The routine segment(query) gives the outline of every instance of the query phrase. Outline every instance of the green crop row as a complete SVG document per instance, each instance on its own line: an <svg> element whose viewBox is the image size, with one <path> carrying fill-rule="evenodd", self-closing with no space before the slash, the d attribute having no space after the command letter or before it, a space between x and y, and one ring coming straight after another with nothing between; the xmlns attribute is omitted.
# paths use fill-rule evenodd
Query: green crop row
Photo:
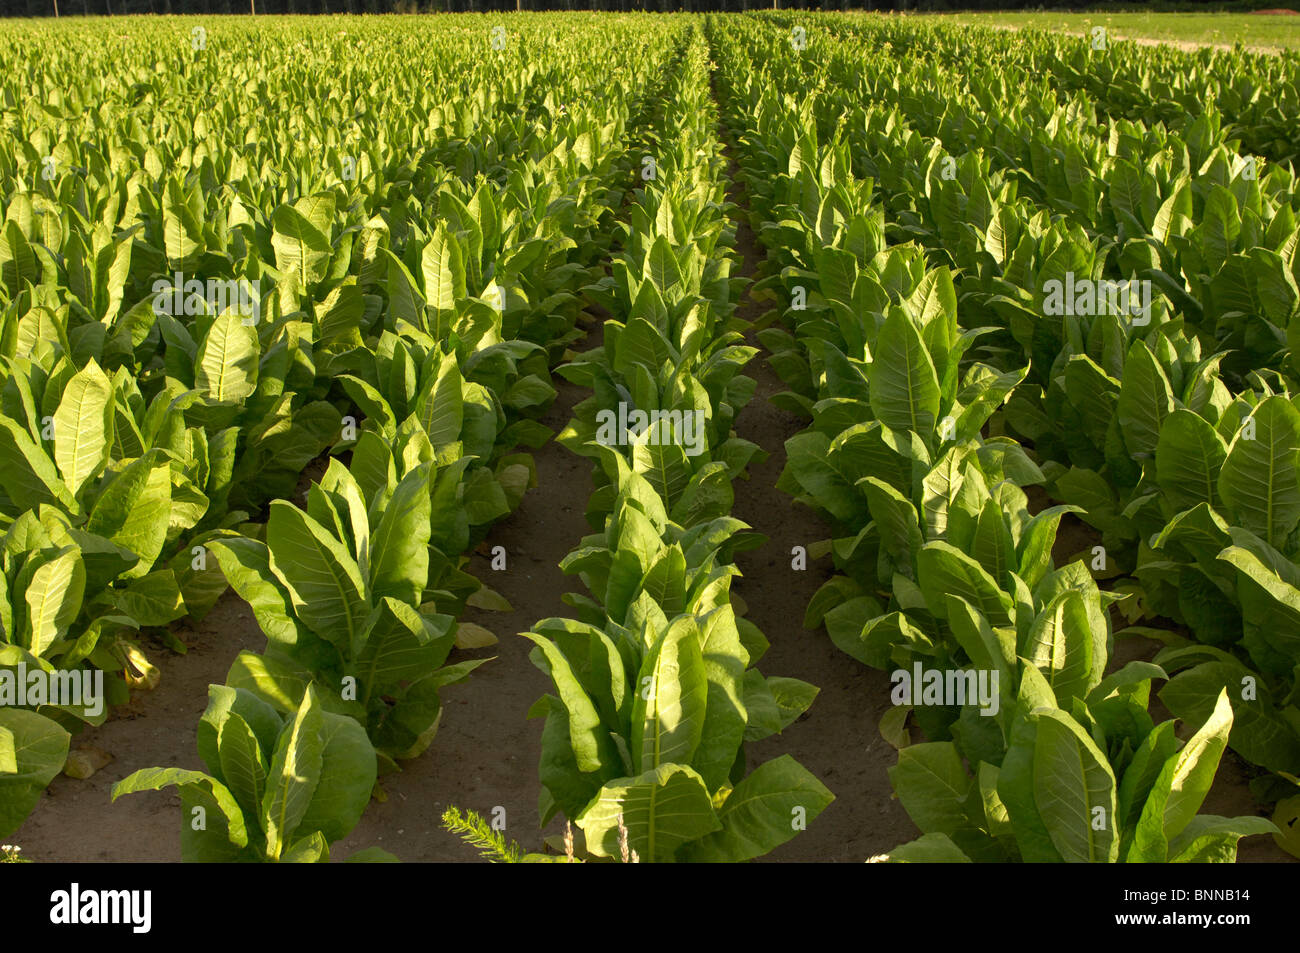
<svg viewBox="0 0 1300 953"><path fill-rule="evenodd" d="M943 142L907 134L910 103L850 106L844 87L817 79L824 63L848 72L855 55L834 42L800 51L774 30L742 30L736 63L762 61L766 69L728 75L751 194L760 181L770 185L754 216L779 272L765 284L789 302L797 286L806 299L779 312L788 329L761 332L779 372L795 388L785 404L813 419L809 430L788 442L784 487L825 514L837 531L831 550L841 571L813 600L805 623L825 625L837 645L864 663L896 672L965 672L1001 687L972 699L907 699L928 743L909 745L906 706L893 709L880 729L901 748L894 789L926 837L895 852L896 859L1153 860L1232 859L1239 836L1276 829L1263 819L1197 817L1235 718L1244 737L1263 706L1220 685L1189 718L1200 732L1179 751L1170 721L1157 727L1147 713L1151 681L1167 677L1162 667L1141 661L1110 672L1110 606L1122 593L1101 591L1084 560L1053 568L1052 547L1062 514L1086 507L1058 506L1031 512L1024 488L1044 483L1059 493L1065 474L1046 466L1048 446L993 435L1015 431L1015 399L1061 357L1050 352L1089 336L1064 314L1054 342L1051 310L1021 307L1024 322L1007 327L996 308L979 309L981 291L992 279L1017 288L1041 308L1044 295L1028 270L1038 249L1061 277L1076 261L1081 281L1101 277L1110 248L1090 247L1098 267L1055 254L1063 242L1039 241L1029 228L1000 263L987 241L957 244L967 231L984 240L1001 215L978 221L975 200L954 204L951 182L989 191L980 155L968 152L952 177L942 174ZM1140 340L1142 321L1102 310L1097 335L1131 360L1114 435L1141 467L1156 448L1134 448L1144 434L1141 391L1157 362ZM865 128L864 161L890 166L880 177L887 201L877 200L874 181L853 176L854 139ZM1070 224L1027 207L1035 224L1069 239ZM1109 423L1094 404L1079 402L1084 429ZM1182 326L1156 310L1149 316L1153 334ZM1027 204L1003 187L991 207ZM1007 280L992 277L1022 260L1026 270ZM805 85L813 91L791 111L792 90ZM915 98L917 122L927 114L924 93ZM1239 462L1254 448L1244 440Z"/></svg>
<svg viewBox="0 0 1300 953"><path fill-rule="evenodd" d="M731 589L740 553L766 541L731 511L763 450L735 427L754 394L752 332L787 389L771 402L801 419L777 486L832 527L819 552L836 570L802 615L856 662L891 673L895 701L878 728L899 753L889 779L922 836L889 852L892 861L1234 861L1242 836L1271 834L1293 854L1300 797L1300 262L1300 57L1166 50L846 14L766 13L731 17L446 16L431 30L363 20L101 24L0 27L0 204L0 836L17 830L66 761L73 736L160 679L158 647L186 648L169 626L202 620L229 589L248 606L267 644L236 657L196 727L202 771L162 765L119 780L112 796L178 787L185 860L321 862L355 828L383 776L427 750L442 722L442 692L485 662L452 655L496 637L460 620L466 608L510 608L469 572L469 556L538 481L532 453L551 439L594 464L585 535L560 565L586 588L523 634L553 688L530 709L542 725L540 822L568 821L565 856L521 853L471 815L446 822L499 860L746 861L769 853L806 828L835 796L789 754L752 766L745 745L780 733L810 708L818 688L755 669L769 643ZM1248 762L1264 817L1222 818L1200 812L1226 750ZM768 256L753 283L737 275L736 221L745 213ZM558 436L541 421L557 397L554 374L588 392ZM744 293L775 305L753 328L735 314ZM1121 665L1115 641L1132 636L1164 644ZM582 311L604 318L589 347ZM351 860L394 860L372 848Z"/></svg>

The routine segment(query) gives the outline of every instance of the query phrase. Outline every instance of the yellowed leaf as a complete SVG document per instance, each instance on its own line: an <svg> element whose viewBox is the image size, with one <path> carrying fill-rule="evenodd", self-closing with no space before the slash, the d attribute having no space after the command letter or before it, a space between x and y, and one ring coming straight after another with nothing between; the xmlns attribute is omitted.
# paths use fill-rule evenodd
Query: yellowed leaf
<svg viewBox="0 0 1300 953"><path fill-rule="evenodd" d="M485 628L473 623L462 622L458 625L455 640L456 647L462 649L481 648L498 644L499 640L492 632Z"/></svg>

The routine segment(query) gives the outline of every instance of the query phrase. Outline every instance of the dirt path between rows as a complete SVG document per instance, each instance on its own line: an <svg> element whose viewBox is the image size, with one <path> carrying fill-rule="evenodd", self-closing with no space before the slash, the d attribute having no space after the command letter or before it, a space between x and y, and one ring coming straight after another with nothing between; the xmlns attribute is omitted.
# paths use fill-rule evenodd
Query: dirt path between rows
<svg viewBox="0 0 1300 953"><path fill-rule="evenodd" d="M750 767L785 753L792 755L836 794L836 799L804 832L764 858L773 861L862 861L920 835L893 795L887 772L897 759L897 753L879 734L876 724L890 706L888 674L861 666L837 650L823 629L807 630L802 625L804 609L819 586L831 576L829 562L810 562L807 571L792 570L791 550L830 537L829 527L774 486L785 464L784 441L804 429L803 421L768 404L767 398L786 388L760 355L746 370L758 383L754 399L737 417L737 434L758 444L771 455L764 463L749 467L750 480L736 483L733 514L769 537L764 547L736 555L742 576L732 588L747 604L747 617L766 635L772 646L757 666L764 674L799 678L819 687L820 693L808 712L781 734L749 746ZM737 246L747 254L744 225Z"/></svg>
<svg viewBox="0 0 1300 953"><path fill-rule="evenodd" d="M462 618L495 632L501 643L489 650L452 653L456 658L496 656L463 684L443 689L444 713L439 732L427 753L381 781L387 801L372 801L356 830L333 847L334 860L367 846L382 846L406 861L476 860L477 854L441 827L440 816L449 803L490 816L495 806L506 808L507 833L532 850L540 848L536 814L541 722L526 720L527 708L549 688L549 681L528 662L529 643L516 635L544 616L566 614L560 595L579 586L560 571L557 564L588 529L582 515L592 488L589 463L552 442L535 452L539 486L526 494L516 513L493 528L488 544L507 548L507 570L493 573L489 559L475 553L468 570L507 597L515 611L504 613L468 609ZM25 856L36 862L180 862L180 799L174 790L133 795L110 803L112 783L140 768L164 765L204 770L195 748L195 728L206 705L208 683L223 683L232 660L242 650L263 651L266 641L245 603L229 590L203 623L177 629L177 635L191 647L185 657L159 649L155 656L163 677L157 689L114 711L109 721L74 738L74 747L93 746L114 756L109 765L84 782L59 775L21 829L9 839L23 847ZM557 378L558 399L543 421L557 431L568 421L572 406L587 393Z"/></svg>
<svg viewBox="0 0 1300 953"><path fill-rule="evenodd" d="M583 590L580 581L561 572L559 563L589 530L583 515L593 487L590 462L552 441L533 453L539 481L509 518L493 527L486 546L506 548L507 570L492 571L490 558L476 551L467 570L507 598L514 610L507 613L468 609L461 618L492 630L501 642L473 656L495 656L465 683L443 690L444 712L440 730L429 750L398 773L380 780L388 798L382 803L372 801L357 827L334 848L340 856L368 846L381 846L407 861L474 861L478 853L442 828L440 818L448 804L491 818L504 808L505 836L531 852L543 849L538 823L538 766L543 720L528 720L527 711L539 697L554 690L549 679L528 661L532 643L518 635L542 618L572 614L561 598L565 592ZM558 398L542 421L557 432L569 422L573 406L590 395L586 390L555 377ZM598 329L583 346L597 346L600 340Z"/></svg>
<svg viewBox="0 0 1300 953"><path fill-rule="evenodd" d="M784 753L792 755L836 794L836 799L806 830L765 857L768 861L862 861L920 835L893 795L886 771L896 762L896 753L875 728L889 704L889 679L885 673L863 667L837 650L824 631L803 629L803 611L817 588L831 576L829 561L810 562L806 571L792 570L792 549L829 537L831 530L812 512L775 487L786 461L784 442L805 428L802 420L769 404L770 396L787 389L766 361L766 353L751 331L746 341L760 351L744 372L758 381L754 397L736 418L737 435L758 444L769 456L763 463L749 467L749 480L736 482L733 515L769 537L764 547L736 555L742 575L732 587L747 605L747 617L766 635L772 646L757 666L764 674L800 678L822 689L808 712L782 733L747 747L751 767ZM737 274L753 279L763 253L744 213L739 215L735 249L741 259ZM732 145L723 137L730 181L728 199L746 211L749 203L737 181ZM737 309L738 316L752 322L764 308L747 294Z"/></svg>

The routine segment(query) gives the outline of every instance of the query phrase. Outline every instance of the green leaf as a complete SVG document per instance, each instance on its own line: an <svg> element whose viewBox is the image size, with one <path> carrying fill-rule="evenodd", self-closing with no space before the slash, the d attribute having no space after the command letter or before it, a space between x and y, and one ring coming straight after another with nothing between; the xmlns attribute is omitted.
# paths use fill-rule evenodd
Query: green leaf
<svg viewBox="0 0 1300 953"><path fill-rule="evenodd" d="M260 353L257 332L235 309L231 308L217 316L203 341L196 359L195 386L214 401L239 402L251 396L257 390L257 376Z"/></svg>
<svg viewBox="0 0 1300 953"><path fill-rule="evenodd" d="M1196 814L1212 784L1232 727L1233 715L1225 689L1218 697L1211 715L1179 752L1169 782L1169 792L1163 813L1165 839L1171 841L1180 835Z"/></svg>
<svg viewBox="0 0 1300 953"><path fill-rule="evenodd" d="M725 603L699 621L701 636L700 643L708 694L701 737L691 762L710 790L716 790L727 780L747 730L745 687L747 680L745 669L751 660L732 606ZM770 693L777 706L777 731L785 711L781 706L797 705L800 700L796 689L791 688L779 701L774 692ZM654 605L646 596L643 604ZM659 626L657 619L651 626Z"/></svg>
<svg viewBox="0 0 1300 953"><path fill-rule="evenodd" d="M304 290L324 277L331 251L328 237L311 221L292 206L282 205L277 207L271 217L272 235L272 245L275 255L275 265L278 270L296 276L300 288Z"/></svg>
<svg viewBox="0 0 1300 953"><path fill-rule="evenodd" d="M131 582L125 588L112 592L112 601L119 611L133 619L141 625L152 626L161 626L182 617L186 611L181 592L174 572L170 569L156 571Z"/></svg>
<svg viewBox="0 0 1300 953"><path fill-rule="evenodd" d="M271 502L267 533L271 569L289 590L296 615L320 637L336 645L348 646L359 632L369 611L364 598L365 586L356 563L341 543L318 523L289 503L278 500Z"/></svg>
<svg viewBox="0 0 1300 953"><path fill-rule="evenodd" d="M196 731L196 744L201 758L213 774L222 774L220 744L220 732L227 715L236 714L252 731L256 745L263 754L273 751L285 719L271 704L249 691L224 685L210 684L208 690L208 704L199 721ZM261 793L252 807L252 814L260 814Z"/></svg>
<svg viewBox="0 0 1300 953"><path fill-rule="evenodd" d="M1219 476L1218 489L1229 515L1240 525L1264 538L1271 545L1279 548L1300 520L1300 473L1297 469L1297 455L1300 451L1300 414L1286 397L1276 396L1263 400L1246 421L1233 441Z"/></svg>
<svg viewBox="0 0 1300 953"><path fill-rule="evenodd" d="M320 734L321 756L319 779L309 804L296 829L299 836L308 831L318 831L330 842L342 839L355 827L370 800L377 776L377 758L364 727L350 717L323 711L321 715Z"/></svg>
<svg viewBox="0 0 1300 953"><path fill-rule="evenodd" d="M54 721L37 713L15 708L0 708L0 837L7 837L17 830L38 802L43 791L63 767L67 757L70 740L70 734Z"/></svg>
<svg viewBox="0 0 1300 953"><path fill-rule="evenodd" d="M0 415L0 483L16 507L33 510L43 503L56 503L68 511L78 512L77 503L60 477L55 465L42 449L20 425Z"/></svg>
<svg viewBox="0 0 1300 953"><path fill-rule="evenodd" d="M575 822L585 832L587 848L597 856L620 857L618 817L622 815L630 850L636 850L642 863L669 860L681 846L718 830L721 826L704 783L694 770L681 764L663 764L636 777L619 778L606 783Z"/></svg>
<svg viewBox="0 0 1300 953"><path fill-rule="evenodd" d="M181 266L188 263L203 252L205 247L202 225L197 219L188 202L179 180L169 176L163 196L162 212L164 245L168 261L174 266Z"/></svg>
<svg viewBox="0 0 1300 953"><path fill-rule="evenodd" d="M947 596L951 594L963 598L982 613L995 626L1009 625L1012 600L977 562L956 548L942 541L925 543L918 555L918 582L925 596L926 605L937 618L946 619L948 612Z"/></svg>
<svg viewBox="0 0 1300 953"><path fill-rule="evenodd" d="M268 763L250 726L240 715L228 710L217 725L217 748L221 777L245 814L252 817L258 817L267 779Z"/></svg>
<svg viewBox="0 0 1300 953"><path fill-rule="evenodd" d="M679 500L689 484L692 475L690 462L684 449L674 442L635 443L632 449L632 464L635 471L645 476L670 510Z"/></svg>
<svg viewBox="0 0 1300 953"><path fill-rule="evenodd" d="M554 682L562 704L567 713L570 741L577 768L583 772L598 771L607 760L607 732L602 727L599 713L576 676L568 660L556 645L548 639L530 632L523 632L523 636L534 642L541 650L545 663L544 667Z"/></svg>
<svg viewBox="0 0 1300 953"><path fill-rule="evenodd" d="M645 772L667 763L690 764L702 737L707 705L707 683L698 630L690 619L680 619L668 628L645 658L637 678L635 699L633 704L631 746L636 764Z"/></svg>
<svg viewBox="0 0 1300 953"><path fill-rule="evenodd" d="M680 859L695 862L741 862L766 854L801 831L834 800L834 795L811 774L789 755L783 755L761 765L739 782L727 797L717 814L721 829L683 848Z"/></svg>
<svg viewBox="0 0 1300 953"><path fill-rule="evenodd" d="M1039 719L1034 714L1022 714L1015 717L1012 724L1010 743L999 772L995 791L1006 808L1021 859L1029 863L1062 862L1062 857L1053 840L1041 815L1035 799L1035 749ZM1050 696L1050 691L1036 668L1027 667L1018 693L1018 706L1027 709L1051 703L1050 699L1039 699L1034 684L1035 679L1040 685L1043 692Z"/></svg>
<svg viewBox="0 0 1300 953"><path fill-rule="evenodd" d="M54 458L65 483L73 495L77 495L85 484L100 472L108 461L113 431L113 385L93 359L68 381L57 409L53 415L54 437Z"/></svg>
<svg viewBox="0 0 1300 953"><path fill-rule="evenodd" d="M1177 748L1174 720L1168 720L1155 727L1138 746L1120 781L1118 793L1118 806L1120 813L1118 824L1124 836L1128 837L1137 823L1150 793L1166 763L1173 757Z"/></svg>
<svg viewBox="0 0 1300 953"><path fill-rule="evenodd" d="M321 778L324 745L322 738L323 716L316 699L314 686L309 686L292 720L281 733L271 763L261 809L263 826L267 836L267 854L272 859L279 859L306 815Z"/></svg>
<svg viewBox="0 0 1300 953"><path fill-rule="evenodd" d="M659 235L655 240L646 258L645 267L647 275L665 301L674 299L678 296L674 292L683 279L679 264L666 235Z"/></svg>
<svg viewBox="0 0 1300 953"><path fill-rule="evenodd" d="M403 680L414 681L430 673L441 664L451 646L451 638L435 638L434 620L422 616L412 607L386 596L371 616L365 631L351 650L355 670L364 688L363 703L367 703L378 694L397 689ZM444 620L442 635L447 635L450 626L449 617L437 617Z"/></svg>
<svg viewBox="0 0 1300 953"><path fill-rule="evenodd" d="M915 432L928 442L933 434L940 401L940 389L936 369L919 331L905 312L895 309L880 329L872 357L870 376L870 400L873 413L880 421L893 430Z"/></svg>
<svg viewBox="0 0 1300 953"><path fill-rule="evenodd" d="M1114 862L1118 859L1119 838L1115 829L1117 808L1116 783L1107 758L1088 734L1062 710L1049 709L1038 713L1038 729L1034 748L1033 783L1035 801L1053 844L1066 862Z"/></svg>
<svg viewBox="0 0 1300 953"><path fill-rule="evenodd" d="M319 831L315 831L295 842L284 853L280 858L281 863L319 863L328 862L329 852L328 844L323 834Z"/></svg>
<svg viewBox="0 0 1300 953"><path fill-rule="evenodd" d="M1231 664L1223 662L1206 662L1180 672L1159 691L1159 698L1176 717L1190 724L1198 724L1211 717L1221 692L1226 689L1230 699L1241 698L1246 677L1253 679L1258 697L1252 700L1240 700L1234 709L1234 721L1230 743L1234 751L1250 762L1275 771L1300 772L1300 739L1295 728L1271 701L1264 680L1234 659Z"/></svg>
<svg viewBox="0 0 1300 953"><path fill-rule="evenodd" d="M377 599L389 596L411 605L418 605L429 576L429 552L431 504L429 486L432 463L424 463L410 472L399 482L386 506L370 542L369 567L372 598Z"/></svg>
<svg viewBox="0 0 1300 953"><path fill-rule="evenodd" d="M421 260L425 294L428 306L440 311L451 311L455 309L457 299L465 297L465 267L464 254L456 237L449 233L444 222L439 221L432 237L423 250Z"/></svg>
<svg viewBox="0 0 1300 953"><path fill-rule="evenodd" d="M1018 573L1031 589L1038 584L1051 567L1052 549L1055 543L1061 518L1067 513L1080 511L1077 506L1059 505L1040 510L1022 529L1016 555L1019 561Z"/></svg>
<svg viewBox="0 0 1300 953"><path fill-rule="evenodd" d="M890 851L887 856L890 863L972 863L971 859L956 845L948 835L940 833L929 833L915 840L899 846Z"/></svg>
<svg viewBox="0 0 1300 953"><path fill-rule="evenodd" d="M85 579L85 572L80 551L69 546L53 558L42 563L32 575L23 594L27 610L26 623L26 647L38 657L57 639L64 635L81 610Z"/></svg>
<svg viewBox="0 0 1300 953"><path fill-rule="evenodd" d="M1174 398L1169 382L1158 362L1144 342L1136 340L1130 348L1126 359L1116 413L1125 444L1132 455L1152 455L1156 450L1162 425L1174 408Z"/></svg>
<svg viewBox="0 0 1300 953"><path fill-rule="evenodd" d="M925 833L951 833L970 825L965 806L973 782L965 770L956 746L951 742L933 742L908 746L900 751L898 763L888 770L890 781L902 805L917 826Z"/></svg>
<svg viewBox="0 0 1300 953"><path fill-rule="evenodd" d="M188 862L225 862L237 859L249 843L249 834L244 817L234 796L221 782L201 772L174 768L150 768L137 771L115 784L112 790L113 801L125 794L161 789L174 785L180 786L182 797L182 859ZM199 806L207 826L196 830L192 822Z"/></svg>
<svg viewBox="0 0 1300 953"><path fill-rule="evenodd" d="M1208 862L1235 863L1237 855L1237 843L1241 837L1274 833L1279 830L1273 823L1261 817L1249 816L1230 818L1208 815L1198 815L1191 820L1186 828L1169 845L1169 863L1203 863Z"/></svg>
<svg viewBox="0 0 1300 953"><path fill-rule="evenodd" d="M1071 699L1085 697L1101 677L1100 664L1094 669L1091 628L1083 594L1075 590L1068 590L1055 597L1040 613L1030 628L1022 654L1044 674L1060 704L1069 706Z"/></svg>
<svg viewBox="0 0 1300 953"><path fill-rule="evenodd" d="M428 377L417 398L416 411L419 422L435 449L451 444L460 439L465 419L465 410L463 394L463 379L454 355L443 355L436 375Z"/></svg>
<svg viewBox="0 0 1300 953"><path fill-rule="evenodd" d="M106 482L95 503L86 524L87 532L106 538L139 556L141 560L126 575L137 576L146 574L160 554L169 530L172 494L171 467L160 450L150 450L143 456L133 461Z"/></svg>
<svg viewBox="0 0 1300 953"><path fill-rule="evenodd" d="M270 705L278 712L290 715L297 710L311 681L311 672L282 657L261 656L246 650L237 655L227 674L226 683L228 687L244 690Z"/></svg>
<svg viewBox="0 0 1300 953"><path fill-rule="evenodd" d="M1218 477L1227 455L1227 446L1212 425L1197 414L1181 408L1174 411L1163 423L1156 451L1157 482L1176 509L1189 509L1202 502L1218 507Z"/></svg>
<svg viewBox="0 0 1300 953"><path fill-rule="evenodd" d="M208 546L233 589L251 608L262 632L272 641L292 646L299 640L298 625L293 614L291 598L271 569L269 549L260 541L242 538L229 538L211 541Z"/></svg>

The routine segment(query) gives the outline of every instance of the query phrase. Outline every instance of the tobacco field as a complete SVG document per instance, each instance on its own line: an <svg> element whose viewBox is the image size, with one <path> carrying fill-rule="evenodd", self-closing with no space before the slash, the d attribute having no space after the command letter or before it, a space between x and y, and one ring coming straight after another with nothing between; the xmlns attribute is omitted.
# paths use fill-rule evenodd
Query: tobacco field
<svg viewBox="0 0 1300 953"><path fill-rule="evenodd" d="M1165 47L852 13L764 12L741 14L453 14L423 17L158 17L0 22L0 836L8 860L679 862L1236 862L1300 858L1300 53Z"/></svg>

